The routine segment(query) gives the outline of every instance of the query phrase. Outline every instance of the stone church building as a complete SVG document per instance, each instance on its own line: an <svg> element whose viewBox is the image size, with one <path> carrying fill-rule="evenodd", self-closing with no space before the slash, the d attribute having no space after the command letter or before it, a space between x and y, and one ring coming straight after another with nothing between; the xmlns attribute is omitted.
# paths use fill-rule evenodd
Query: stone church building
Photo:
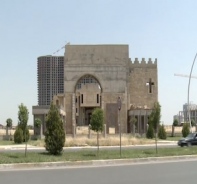
<svg viewBox="0 0 197 184"><path fill-rule="evenodd" d="M62 118L65 124L65 129L67 134L71 134L75 131L73 127L80 126L89 126L91 115L94 108L99 107L104 110L104 123L106 126L106 132L109 133L109 128L114 128L117 134L119 131L119 124L121 124L121 131L124 133L128 133L132 132L133 127L131 124L131 120L134 116L137 120L136 125L136 132L141 134L145 133L147 129L148 117L150 114L153 107L154 103L158 101L158 88L157 65L157 58L153 61L149 58L147 62L143 57L140 61L138 59L132 60L129 57L129 45L65 45L64 66L64 92L53 97L53 102L59 107ZM33 107L34 118L37 117L37 112Z"/></svg>

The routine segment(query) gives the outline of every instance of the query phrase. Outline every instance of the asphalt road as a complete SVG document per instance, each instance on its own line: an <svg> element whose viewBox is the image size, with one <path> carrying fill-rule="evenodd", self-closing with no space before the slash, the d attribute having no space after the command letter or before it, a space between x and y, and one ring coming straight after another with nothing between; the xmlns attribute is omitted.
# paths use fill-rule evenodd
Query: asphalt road
<svg viewBox="0 0 197 184"><path fill-rule="evenodd" d="M72 184L186 184L184 183L192 184L196 184L197 180L196 174L197 166L197 160L189 161L185 160L183 161L179 161L173 162L168 162L140 163L131 165L113 166L107 166L97 167L99 166L91 167L84 167L80 168L76 167L70 168L53 168L47 169L45 168L37 170L36 169L26 170L10 170L0 171L0 183L5 184L19 184L23 183L34 184Z"/></svg>

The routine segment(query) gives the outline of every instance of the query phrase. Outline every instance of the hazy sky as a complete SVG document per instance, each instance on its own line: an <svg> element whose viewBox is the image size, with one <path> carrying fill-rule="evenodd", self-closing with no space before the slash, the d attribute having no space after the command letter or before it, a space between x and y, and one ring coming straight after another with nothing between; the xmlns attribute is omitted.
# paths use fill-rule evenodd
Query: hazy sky
<svg viewBox="0 0 197 184"><path fill-rule="evenodd" d="M197 0L91 0L0 0L0 105L0 124L5 124L6 118L12 118L15 125L17 124L18 105L22 103L28 107L30 115L28 124L33 124L32 105L37 105L37 57L43 55L50 55L63 46L68 42L72 44L129 44L130 57L133 61L135 58L158 59L158 67L159 101L162 107L162 115L161 120L166 124L172 124L173 119L173 115L178 113L182 108L183 104L187 102L188 78L173 76L177 73L189 75L193 60L197 50ZM197 79L191 79L190 101L197 104ZM193 76L197 75L197 62L193 70ZM56 54L63 55L64 51L63 49Z"/></svg>

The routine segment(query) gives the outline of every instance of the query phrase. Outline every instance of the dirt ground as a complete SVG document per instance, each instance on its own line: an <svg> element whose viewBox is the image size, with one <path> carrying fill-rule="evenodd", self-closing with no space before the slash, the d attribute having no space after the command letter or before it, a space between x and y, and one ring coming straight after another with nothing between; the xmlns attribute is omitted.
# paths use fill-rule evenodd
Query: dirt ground
<svg viewBox="0 0 197 184"><path fill-rule="evenodd" d="M6 135L6 129L0 129L0 136L5 135ZM8 130L8 135L11 135L9 134L14 135L15 130L11 129L13 130ZM33 136L33 130L29 130L31 136L32 134Z"/></svg>

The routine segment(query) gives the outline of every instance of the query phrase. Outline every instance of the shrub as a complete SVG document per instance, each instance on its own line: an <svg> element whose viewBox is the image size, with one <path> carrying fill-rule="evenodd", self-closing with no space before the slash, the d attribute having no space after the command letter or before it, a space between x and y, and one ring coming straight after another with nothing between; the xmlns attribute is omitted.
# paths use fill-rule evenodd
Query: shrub
<svg viewBox="0 0 197 184"><path fill-rule="evenodd" d="M178 122L179 123L177 119L176 118L173 122L173 126L178 126Z"/></svg>
<svg viewBox="0 0 197 184"><path fill-rule="evenodd" d="M21 128L17 127L15 132L14 135L14 142L18 144L22 143L23 141L23 132Z"/></svg>
<svg viewBox="0 0 197 184"><path fill-rule="evenodd" d="M154 130L152 124L149 124L148 129L146 135L147 138L150 139L154 138Z"/></svg>
<svg viewBox="0 0 197 184"><path fill-rule="evenodd" d="M164 125L161 125L159 128L158 137L161 139L166 139L167 138L166 131L164 127Z"/></svg>
<svg viewBox="0 0 197 184"><path fill-rule="evenodd" d="M29 140L30 136L29 130L30 129L26 128L26 136L25 138L25 133L23 133L23 139L24 137L23 142L24 142ZM25 139L26 137L26 141Z"/></svg>
<svg viewBox="0 0 197 184"><path fill-rule="evenodd" d="M192 118L191 123L192 128L194 126L196 126L196 124L194 120Z"/></svg>
<svg viewBox="0 0 197 184"><path fill-rule="evenodd" d="M65 134L63 126L63 123L61 119L57 108L55 105L51 104L50 109L47 115L46 125L45 140L45 146L47 151L51 154L55 155L60 154L63 150L64 145L65 141Z"/></svg>
<svg viewBox="0 0 197 184"><path fill-rule="evenodd" d="M185 137L190 133L190 127L188 123L184 123L183 125L182 132L182 136Z"/></svg>

